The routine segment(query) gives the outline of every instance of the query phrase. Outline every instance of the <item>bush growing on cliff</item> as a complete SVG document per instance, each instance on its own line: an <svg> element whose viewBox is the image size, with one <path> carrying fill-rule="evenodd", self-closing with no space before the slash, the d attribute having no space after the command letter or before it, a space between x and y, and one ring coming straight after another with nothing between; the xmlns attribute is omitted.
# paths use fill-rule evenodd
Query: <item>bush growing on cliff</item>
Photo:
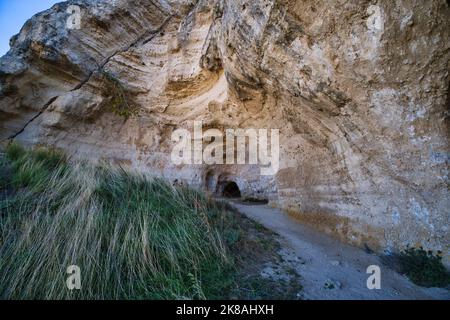
<svg viewBox="0 0 450 320"><path fill-rule="evenodd" d="M110 107L112 112L122 117L127 118L137 114L137 108L130 102L129 95L125 90L123 86L119 80L111 74L106 72L102 72L102 76L103 92L104 95L110 97Z"/></svg>
<svg viewBox="0 0 450 320"><path fill-rule="evenodd" d="M437 256L430 251L426 251L422 248L408 248L399 255L399 259L401 271L406 274L409 279L418 285L426 287L445 287L450 285L450 274L442 263L442 257L438 254Z"/></svg>

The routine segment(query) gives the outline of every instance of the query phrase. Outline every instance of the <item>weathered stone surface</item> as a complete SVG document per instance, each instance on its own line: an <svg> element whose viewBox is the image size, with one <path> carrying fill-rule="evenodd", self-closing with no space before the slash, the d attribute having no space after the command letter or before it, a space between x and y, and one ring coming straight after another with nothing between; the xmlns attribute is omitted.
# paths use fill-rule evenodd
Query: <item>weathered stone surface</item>
<svg viewBox="0 0 450 320"><path fill-rule="evenodd" d="M270 199L271 203L288 211L300 220L353 243L379 249L395 250L410 244L443 251L449 260L450 226L449 165L449 103L450 10L447 0L376 1L356 0L298 1L282 0L164 1L125 0L107 1L82 0L59 4L32 18L12 41L12 50L0 60L0 138L14 138L26 144L45 144L61 148L80 158L105 159L181 182L214 190L221 182L234 180L246 196ZM280 128L280 170L276 176L259 176L259 167L246 165L215 166L193 165L176 166L170 163L171 133L177 128L192 128L192 120L202 120L208 128ZM68 4L80 4L83 13L80 31L65 28ZM125 99L133 112L126 117L119 115Z"/></svg>

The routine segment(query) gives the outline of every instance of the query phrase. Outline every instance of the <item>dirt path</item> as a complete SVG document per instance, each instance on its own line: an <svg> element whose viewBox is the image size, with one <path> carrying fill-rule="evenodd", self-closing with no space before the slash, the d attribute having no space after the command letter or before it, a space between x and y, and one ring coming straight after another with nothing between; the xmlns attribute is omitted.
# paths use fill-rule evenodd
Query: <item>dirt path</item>
<svg viewBox="0 0 450 320"><path fill-rule="evenodd" d="M434 288L422 288L415 285L406 278L383 264L377 255L367 253L363 250L344 244L330 237L298 223L280 210L272 208L266 205L250 204L230 200L230 204L242 213L280 235L283 248L280 253L284 260L290 261L295 270L301 277L301 283L304 288L300 297L304 299L450 299L450 290ZM381 290L368 290L366 283L370 274L366 274L366 270L369 265L378 265L381 269ZM268 266L266 273L277 273L272 267Z"/></svg>

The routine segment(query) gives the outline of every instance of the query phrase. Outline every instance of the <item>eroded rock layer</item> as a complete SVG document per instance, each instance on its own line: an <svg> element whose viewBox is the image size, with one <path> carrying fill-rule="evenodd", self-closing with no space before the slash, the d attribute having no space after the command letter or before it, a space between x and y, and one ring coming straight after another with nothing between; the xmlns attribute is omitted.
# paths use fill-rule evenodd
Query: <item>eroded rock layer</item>
<svg viewBox="0 0 450 320"><path fill-rule="evenodd" d="M267 199L303 221L347 241L377 249L397 250L406 246L420 244L429 249L444 251L448 260L450 210L449 181L449 99L450 7L446 0L402 0L398 1L334 0L297 1L289 0L224 0L220 1L158 0L79 0L58 4L29 20L18 35L11 39L11 51L0 60L0 138L4 141L15 139L29 145L48 145L60 148L79 158L102 159L214 191L230 180L237 184L243 196ZM172 131L179 128L192 129L193 120L202 120L206 128L280 128L280 170L274 176L261 176L256 165L174 165L170 160ZM81 8L81 29L67 29L67 7L73 3Z"/></svg>

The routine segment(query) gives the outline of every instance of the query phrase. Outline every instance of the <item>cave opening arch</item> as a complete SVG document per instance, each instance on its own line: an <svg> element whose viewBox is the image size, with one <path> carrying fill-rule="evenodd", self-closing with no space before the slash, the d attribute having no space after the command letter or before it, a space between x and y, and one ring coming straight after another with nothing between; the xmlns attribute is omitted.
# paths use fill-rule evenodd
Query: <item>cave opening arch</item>
<svg viewBox="0 0 450 320"><path fill-rule="evenodd" d="M224 181L222 184L221 196L225 197L226 198L241 198L242 196L241 191L239 187L236 182L232 181Z"/></svg>

